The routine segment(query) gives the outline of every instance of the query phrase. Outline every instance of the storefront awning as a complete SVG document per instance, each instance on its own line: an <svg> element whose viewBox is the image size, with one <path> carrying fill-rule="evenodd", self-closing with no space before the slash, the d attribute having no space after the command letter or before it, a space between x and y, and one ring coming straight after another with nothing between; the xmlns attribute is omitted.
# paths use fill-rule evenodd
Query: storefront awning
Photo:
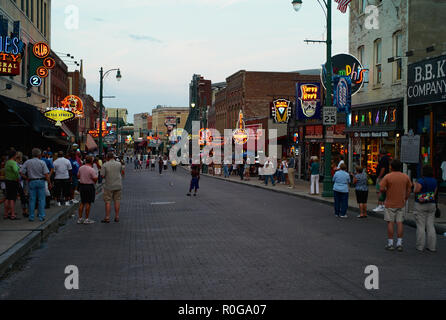
<svg viewBox="0 0 446 320"><path fill-rule="evenodd" d="M36 132L41 133L46 136L57 136L60 130L54 126L50 121L46 119L42 113L34 106L23 102L0 95L0 106L7 109L8 112L15 114L18 119L20 119L23 124L32 128ZM8 126L7 122L5 125Z"/></svg>
<svg viewBox="0 0 446 320"><path fill-rule="evenodd" d="M92 135L87 134L87 140L86 145L89 151L90 150L94 150L98 148L98 146L94 140L91 136Z"/></svg>

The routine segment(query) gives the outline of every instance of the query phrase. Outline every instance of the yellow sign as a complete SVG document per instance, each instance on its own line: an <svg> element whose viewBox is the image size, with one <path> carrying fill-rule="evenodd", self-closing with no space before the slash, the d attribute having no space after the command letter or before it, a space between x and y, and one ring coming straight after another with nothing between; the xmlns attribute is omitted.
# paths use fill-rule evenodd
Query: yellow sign
<svg viewBox="0 0 446 320"><path fill-rule="evenodd" d="M62 122L73 119L75 115L74 114L73 112L62 110L48 110L50 111L46 111L44 114L45 117L54 121L56 121L56 126L61 126L62 124Z"/></svg>
<svg viewBox="0 0 446 320"><path fill-rule="evenodd" d="M276 123L288 123L288 121L291 115L291 112L290 101L283 99L278 99L280 100L275 100L273 103L274 108L273 111L273 117Z"/></svg>
<svg viewBox="0 0 446 320"><path fill-rule="evenodd" d="M233 138L235 142L235 143L244 145L248 140L249 138L249 136L245 129L245 124L243 118L243 113L240 109L239 116L239 118L237 124L237 130L236 128L233 132Z"/></svg>

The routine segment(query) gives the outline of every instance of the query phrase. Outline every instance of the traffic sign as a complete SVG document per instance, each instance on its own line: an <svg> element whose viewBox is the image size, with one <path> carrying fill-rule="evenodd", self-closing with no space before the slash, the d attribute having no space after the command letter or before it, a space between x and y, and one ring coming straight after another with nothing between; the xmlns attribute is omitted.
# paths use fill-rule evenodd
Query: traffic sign
<svg viewBox="0 0 446 320"><path fill-rule="evenodd" d="M329 126L338 124L337 123L337 108L335 107L323 107L323 125Z"/></svg>

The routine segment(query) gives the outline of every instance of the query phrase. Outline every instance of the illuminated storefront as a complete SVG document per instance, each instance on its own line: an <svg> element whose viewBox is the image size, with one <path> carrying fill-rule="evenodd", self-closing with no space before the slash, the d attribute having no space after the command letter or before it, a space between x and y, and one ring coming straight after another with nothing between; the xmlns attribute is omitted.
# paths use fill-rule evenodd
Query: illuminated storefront
<svg viewBox="0 0 446 320"><path fill-rule="evenodd" d="M435 176L440 182L440 186L446 187L446 172L443 172L442 167L446 170L446 55L434 58L425 60L408 65L408 76L407 97L409 114L409 129L413 130L414 134L420 135L420 161L419 165L411 165L410 168L413 176L421 176L422 166L427 164L433 167Z"/></svg>
<svg viewBox="0 0 446 320"><path fill-rule="evenodd" d="M400 154L400 137L403 133L403 99L396 99L387 101L362 105L358 105L353 107L351 122L351 126L345 129L349 136L352 148L350 156L351 156L353 168L358 165L367 169L367 173L371 175L375 175L379 159L379 151L384 149L391 158L398 158Z"/></svg>

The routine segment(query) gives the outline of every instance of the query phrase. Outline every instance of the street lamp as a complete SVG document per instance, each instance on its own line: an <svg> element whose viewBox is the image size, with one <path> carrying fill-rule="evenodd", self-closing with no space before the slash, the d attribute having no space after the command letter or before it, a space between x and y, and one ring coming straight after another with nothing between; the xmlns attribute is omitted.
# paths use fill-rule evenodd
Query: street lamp
<svg viewBox="0 0 446 320"><path fill-rule="evenodd" d="M326 57L327 61L326 66L326 96L326 107L331 107L333 104L332 96L333 92L332 85L332 63L331 59L332 55L332 4L331 0L326 0L328 1L323 1L325 5L327 10L326 14L327 22L327 41L321 41L326 43ZM333 197L332 181L330 173L331 169L332 144L327 141L326 138L324 153L325 169L323 185L323 190L322 197ZM303 1L301 0L293 0L292 4L295 11L299 11L301 9Z"/></svg>
<svg viewBox="0 0 446 320"><path fill-rule="evenodd" d="M111 72L113 71L117 71L116 80L120 81L122 77L119 67L118 69L111 69L107 71L104 73L103 69L101 66L100 73L100 96L99 117L99 155L102 156L103 147L102 136L102 129L103 101L103 81L106 75Z"/></svg>

